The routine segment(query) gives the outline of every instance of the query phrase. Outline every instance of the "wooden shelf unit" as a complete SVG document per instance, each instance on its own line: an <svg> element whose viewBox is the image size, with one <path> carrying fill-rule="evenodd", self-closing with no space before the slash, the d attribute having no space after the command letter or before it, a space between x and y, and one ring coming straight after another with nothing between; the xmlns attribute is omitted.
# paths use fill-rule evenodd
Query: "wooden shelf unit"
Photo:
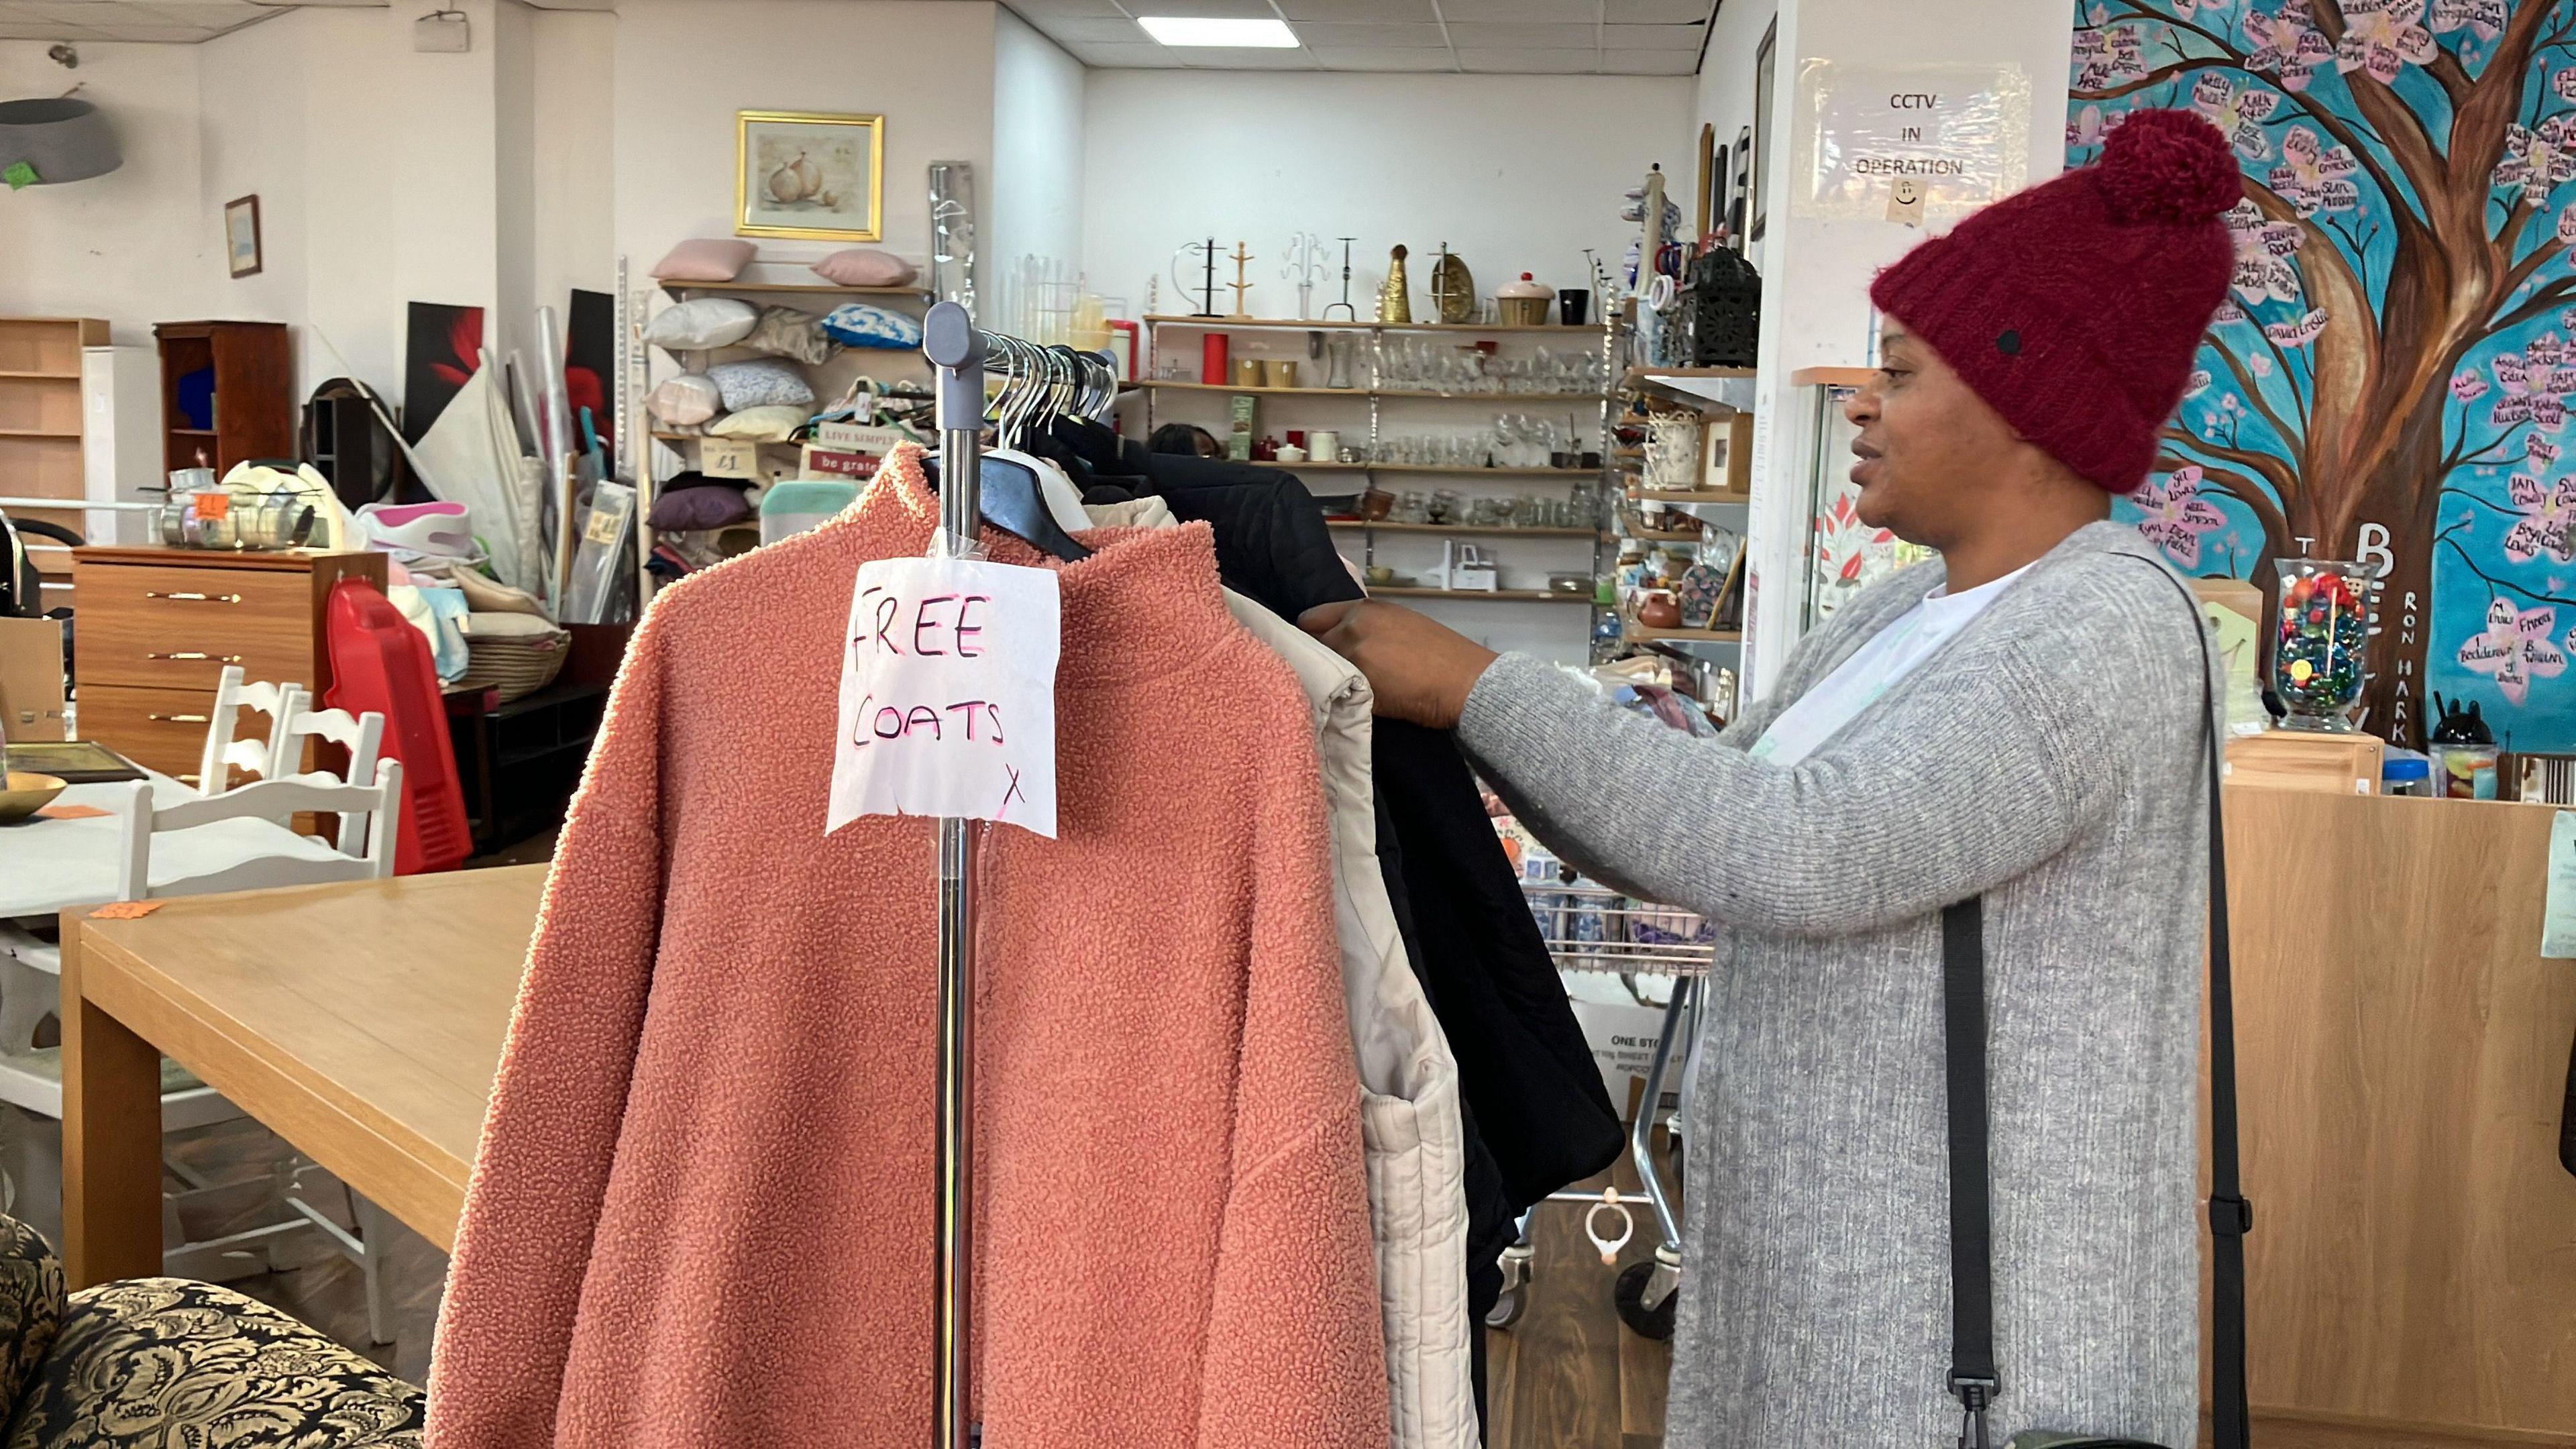
<svg viewBox="0 0 2576 1449"><path fill-rule="evenodd" d="M1555 323L1527 324L1429 323L1384 323L1368 320L1310 320L1217 316L1155 314L1142 319L1154 325L1182 325L1214 330L1255 330L1300 331L1335 330L1422 333L1507 334L1551 333L1570 335L1598 334L1602 324L1587 322L1576 327Z"/></svg>
<svg viewBox="0 0 2576 1449"><path fill-rule="evenodd" d="M663 291L675 297L686 294L735 293L862 297L893 297L928 302L932 295L919 287L848 287L825 283L695 282L666 280L659 283Z"/></svg>
<svg viewBox="0 0 2576 1449"><path fill-rule="evenodd" d="M1327 517L1327 528L1340 530L1448 535L1592 540L1601 537L1595 530L1585 528L1499 525L1461 525L1380 521Z"/></svg>
<svg viewBox="0 0 2576 1449"><path fill-rule="evenodd" d="M83 402L83 348L109 345L109 326L104 320L72 318L0 318L0 495L82 500L86 490ZM21 510L18 515L87 533L89 516L74 510ZM34 554L40 570L57 580L70 576L70 555L49 550Z"/></svg>
<svg viewBox="0 0 2576 1449"><path fill-rule="evenodd" d="M1563 469L1550 467L1518 468L1353 462L1349 463L1254 461L1260 466L1275 466L1296 471L1418 474L1465 477L1526 478L1599 478L1601 470L1586 468Z"/></svg>
<svg viewBox="0 0 2576 1449"><path fill-rule="evenodd" d="M1594 597L1589 593L1577 594L1560 593L1548 590L1456 590L1411 586L1366 586L1371 597L1422 598L1492 602L1540 602L1591 605Z"/></svg>
<svg viewBox="0 0 2576 1449"><path fill-rule="evenodd" d="M1657 628L1640 624L1630 615L1623 618L1623 637L1631 642L1667 641L1680 642L1741 642L1743 636L1740 630Z"/></svg>
<svg viewBox="0 0 2576 1449"><path fill-rule="evenodd" d="M157 324L153 330L159 348L165 471L204 465L220 477L240 462L298 457L297 412L287 326L275 322L198 321ZM214 374L211 427L196 428L179 404L180 380L203 370Z"/></svg>
<svg viewBox="0 0 2576 1449"><path fill-rule="evenodd" d="M1332 397L1480 401L1499 403L1584 401L1598 403L1604 396L1596 393L1532 393L1524 392L1452 393L1395 389L1242 386L1181 380L1145 379L1137 385L1147 388L1253 395L1322 396Z"/></svg>
<svg viewBox="0 0 2576 1449"><path fill-rule="evenodd" d="M1661 491L1630 488L1624 492L1628 500L1641 502L1688 503L1719 505L1750 505L1750 495L1717 490Z"/></svg>

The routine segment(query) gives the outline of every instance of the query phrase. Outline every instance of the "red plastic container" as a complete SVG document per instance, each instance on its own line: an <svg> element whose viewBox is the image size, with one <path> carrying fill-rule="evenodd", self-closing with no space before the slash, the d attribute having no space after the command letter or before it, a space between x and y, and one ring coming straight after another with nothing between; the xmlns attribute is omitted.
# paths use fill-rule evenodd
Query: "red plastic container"
<svg viewBox="0 0 2576 1449"><path fill-rule="evenodd" d="M386 719L382 753L403 763L404 798L397 839L396 874L408 875L456 869L471 852L471 833L456 772L443 698L429 643L379 591L361 581L344 580L334 586L327 609L326 633L333 675L324 703L354 714L377 710Z"/></svg>

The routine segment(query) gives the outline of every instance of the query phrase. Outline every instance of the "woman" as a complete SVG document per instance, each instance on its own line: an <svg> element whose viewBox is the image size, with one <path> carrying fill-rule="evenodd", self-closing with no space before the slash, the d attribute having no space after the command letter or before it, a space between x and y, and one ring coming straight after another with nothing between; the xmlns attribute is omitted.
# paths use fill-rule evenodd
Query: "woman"
<svg viewBox="0 0 2576 1449"><path fill-rule="evenodd" d="M1581 683L1532 658L1492 653L1420 616L1380 603L1326 606L1302 620L1366 672L1381 714L1448 727L1537 834L1578 867L1639 896L1695 908L1724 929L1690 1134L1689 1230L1668 1439L1675 1446L1922 1446L1955 1440L1939 912L1984 897L1998 1366L1994 1442L2027 1428L2194 1443L2198 1376L2195 1105L2207 813L2197 613L2134 530L2110 521L2110 498L2142 483L2230 274L2233 250L2219 216L2239 194L2235 162L2215 129L2181 112L2146 112L2113 133L2102 161L1999 203L1917 249L1875 282L1883 365L1850 404L1860 516L1942 556L1868 587L1793 651L1766 697L1715 740L1696 740L1600 704Z"/></svg>

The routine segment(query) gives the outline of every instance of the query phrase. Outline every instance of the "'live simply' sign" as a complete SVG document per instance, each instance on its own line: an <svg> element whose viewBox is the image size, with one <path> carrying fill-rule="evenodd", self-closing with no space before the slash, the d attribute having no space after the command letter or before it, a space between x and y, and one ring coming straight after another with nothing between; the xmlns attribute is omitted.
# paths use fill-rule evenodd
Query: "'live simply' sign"
<svg viewBox="0 0 2576 1449"><path fill-rule="evenodd" d="M1048 570L964 560L915 558L870 561L858 570L845 640L827 834L864 814L978 818L1019 825L1050 839L1056 835L1054 680L1061 646L1058 577Z"/></svg>

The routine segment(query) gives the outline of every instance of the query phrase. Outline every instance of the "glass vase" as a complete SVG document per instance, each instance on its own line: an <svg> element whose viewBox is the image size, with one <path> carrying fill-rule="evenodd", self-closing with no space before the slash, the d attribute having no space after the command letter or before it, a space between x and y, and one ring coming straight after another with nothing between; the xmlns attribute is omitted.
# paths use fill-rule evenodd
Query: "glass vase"
<svg viewBox="0 0 2576 1449"><path fill-rule="evenodd" d="M2351 712L2368 682L2367 647L2378 587L2378 566L2348 561L2288 559L2276 561L2279 584L2271 684L2287 710L2284 729L2348 734L2356 729Z"/></svg>

